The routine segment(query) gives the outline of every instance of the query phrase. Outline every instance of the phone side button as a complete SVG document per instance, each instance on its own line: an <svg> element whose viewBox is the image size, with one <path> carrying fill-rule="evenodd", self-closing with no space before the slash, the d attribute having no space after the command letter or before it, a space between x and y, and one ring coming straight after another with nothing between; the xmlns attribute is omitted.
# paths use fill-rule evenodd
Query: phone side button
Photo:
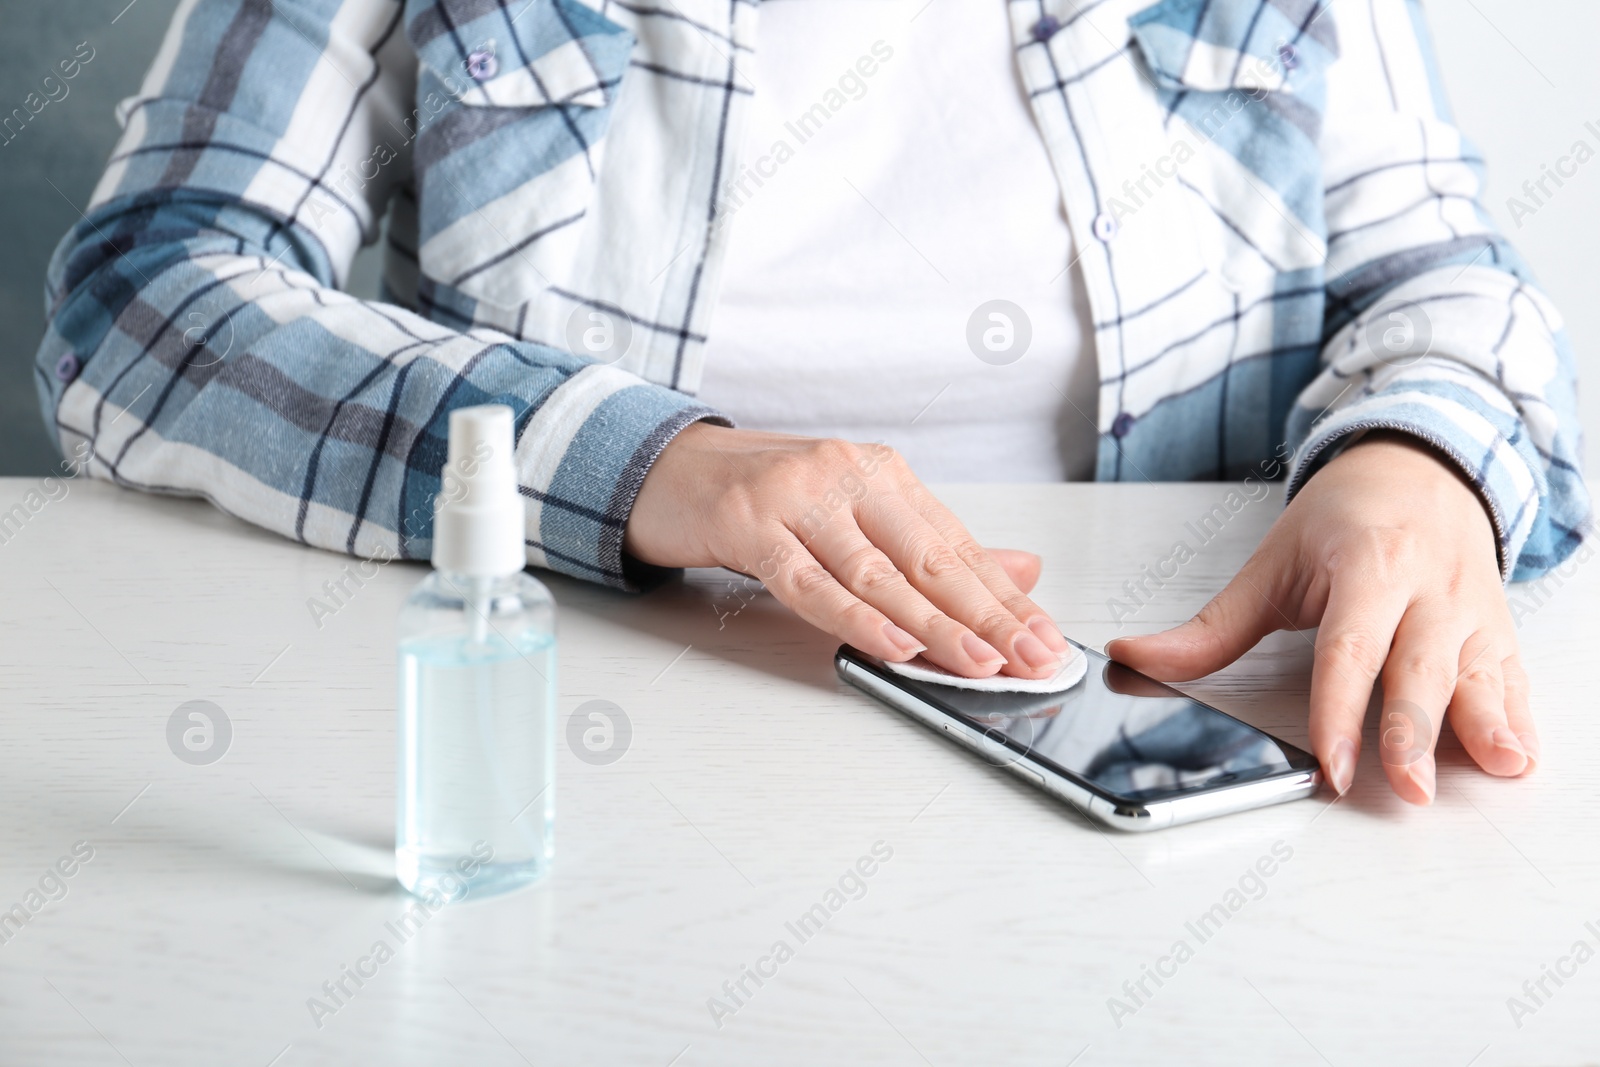
<svg viewBox="0 0 1600 1067"><path fill-rule="evenodd" d="M1012 772L1029 783L1040 787L1044 787L1044 780L1041 774L1018 763L1013 763L1008 766Z"/></svg>

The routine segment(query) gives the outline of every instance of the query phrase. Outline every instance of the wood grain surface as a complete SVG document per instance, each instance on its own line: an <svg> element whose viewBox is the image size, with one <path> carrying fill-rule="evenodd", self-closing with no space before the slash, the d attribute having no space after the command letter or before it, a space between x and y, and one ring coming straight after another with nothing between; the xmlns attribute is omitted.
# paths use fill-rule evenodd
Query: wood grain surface
<svg viewBox="0 0 1600 1067"><path fill-rule="evenodd" d="M1596 787L1600 567L1579 563L1540 590L1514 586L1545 756L1534 777L1504 782L1479 773L1450 734L1441 741L1438 802L1424 811L1395 800L1369 747L1349 798L1310 800L1138 837L1106 833L835 680L832 640L795 619L749 581L705 570L634 597L544 575L560 605L561 737L579 705L605 699L625 711L632 733L621 759L599 766L559 745L555 873L531 892L443 909L402 942L388 927L413 905L393 881L396 609L425 570L411 563L369 568L265 534L195 501L161 499L77 481L2 532L0 547L0 910L44 899L29 921L0 928L0 1062L7 1065L620 1064L684 1067L718 1064L1319 1064L1562 1065L1600 1062L1600 962L1570 958L1578 941L1600 951L1600 807ZM1091 645L1185 619L1228 579L1280 510L1280 491L1243 507L1129 618L1109 605L1235 486L956 486L939 492L988 544L1034 549L1047 559L1038 595L1069 635ZM1303 746L1312 634L1283 633L1191 692ZM192 766L168 748L168 719L192 699L222 708L233 733L221 760ZM334 1005L322 987L359 966L372 973ZM0 512L40 487L36 480L0 479ZM307 606L343 579L346 591L332 615ZM391 958L360 965L383 940Z"/></svg>

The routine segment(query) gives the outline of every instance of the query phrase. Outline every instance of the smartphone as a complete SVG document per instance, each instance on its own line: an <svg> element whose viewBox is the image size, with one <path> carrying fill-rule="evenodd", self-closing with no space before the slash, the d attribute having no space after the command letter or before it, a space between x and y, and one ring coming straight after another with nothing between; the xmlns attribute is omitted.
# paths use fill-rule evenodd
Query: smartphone
<svg viewBox="0 0 1600 1067"><path fill-rule="evenodd" d="M891 672L881 661L845 644L834 658L838 675L848 682L1106 826L1128 831L1147 831L1306 797L1315 792L1322 780L1317 762L1311 754L1074 642L1089 663L1083 680L1067 691L1048 695L981 692L907 678Z"/></svg>

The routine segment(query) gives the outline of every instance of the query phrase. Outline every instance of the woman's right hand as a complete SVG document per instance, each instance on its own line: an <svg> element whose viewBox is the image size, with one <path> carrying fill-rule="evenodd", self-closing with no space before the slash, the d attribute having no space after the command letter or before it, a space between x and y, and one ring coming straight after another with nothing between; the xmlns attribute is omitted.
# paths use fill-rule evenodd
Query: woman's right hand
<svg viewBox="0 0 1600 1067"><path fill-rule="evenodd" d="M727 428L700 422L678 433L653 464L637 497L625 531L624 551L642 562L668 567L722 566L759 578L770 592L807 621L870 654L892 661L906 661L920 653L943 668L973 678L1002 672L1022 678L1048 677L1069 645L1046 613L1024 594L1038 576L1039 558L1027 553L985 549L923 485L891 447Z"/></svg>

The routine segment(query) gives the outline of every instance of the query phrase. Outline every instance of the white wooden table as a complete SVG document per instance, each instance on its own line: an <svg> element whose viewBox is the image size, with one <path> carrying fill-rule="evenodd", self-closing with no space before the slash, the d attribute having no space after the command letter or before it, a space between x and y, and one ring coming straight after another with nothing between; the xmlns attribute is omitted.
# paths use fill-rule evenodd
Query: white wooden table
<svg viewBox="0 0 1600 1067"><path fill-rule="evenodd" d="M0 801L0 910L21 904L29 921L0 928L0 1062L6 1065L613 1064L1244 1064L1581 1064L1600 1060L1600 961L1559 963L1580 940L1600 950L1600 727L1595 723L1598 566L1579 566L1522 619L1545 755L1536 777L1498 782L1476 771L1451 735L1441 744L1438 802L1422 811L1392 798L1369 746L1351 797L1329 808L1327 796L1141 837L1107 834L835 680L830 640L722 572L698 572L639 598L548 578L561 607L562 717L591 699L615 702L633 726L622 758L596 765L560 745L556 871L534 891L445 909L402 941L390 927L412 904L392 880L395 611L423 569L394 563L350 591L319 627L307 605L352 562L256 531L205 506L78 482L0 534ZM1048 560L1038 596L1072 636L1098 647L1119 632L1106 602L1227 493L1229 486L952 487L941 494L987 543L1040 550ZM1193 692L1304 746L1307 635L1283 634ZM1278 496L1247 506L1123 631L1168 625L1195 610L1247 555L1279 509ZM212 701L232 725L224 756L206 765L181 761L168 744L168 719L190 700ZM1536 1003L1523 988L1557 965L1570 974ZM828 921L804 941L788 925L820 903ZM0 511L40 483L0 479ZM871 877L829 894L877 846ZM1259 882L1249 875L1275 848L1281 861ZM1220 903L1227 920L1191 926Z"/></svg>

